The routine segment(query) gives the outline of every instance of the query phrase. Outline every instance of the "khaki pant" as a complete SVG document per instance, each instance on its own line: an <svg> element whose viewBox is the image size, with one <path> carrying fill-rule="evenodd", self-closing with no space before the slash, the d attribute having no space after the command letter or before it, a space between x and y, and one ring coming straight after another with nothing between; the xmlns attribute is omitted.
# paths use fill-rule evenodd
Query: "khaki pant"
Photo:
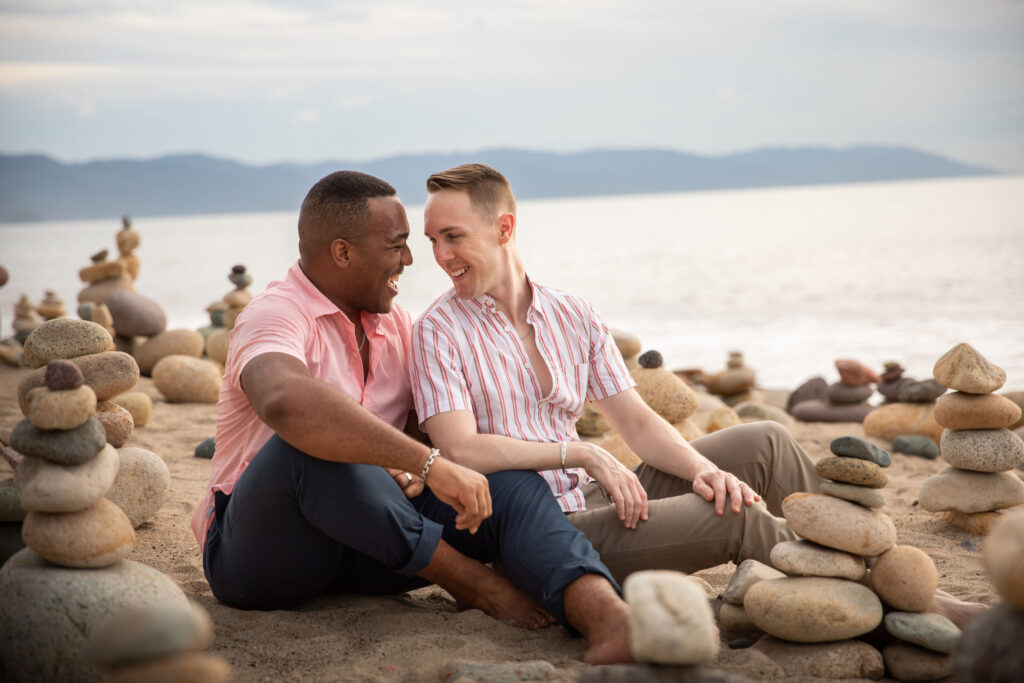
<svg viewBox="0 0 1024 683"><path fill-rule="evenodd" d="M587 536L605 564L620 584L631 572L650 569L671 569L690 573L731 561L738 563L749 557L770 565L769 552L776 543L797 538L781 515L781 502L789 494L800 491L817 492L821 479L815 474L813 463L784 427L775 422L764 421L731 427L694 440L694 448L722 469L734 474L758 493L766 505L756 504L735 514L727 504L724 516L717 516L713 504L693 493L691 483L642 464L634 470L649 497L649 519L633 530L623 526L610 499L595 481L584 487L586 509L569 515L570 521Z"/></svg>

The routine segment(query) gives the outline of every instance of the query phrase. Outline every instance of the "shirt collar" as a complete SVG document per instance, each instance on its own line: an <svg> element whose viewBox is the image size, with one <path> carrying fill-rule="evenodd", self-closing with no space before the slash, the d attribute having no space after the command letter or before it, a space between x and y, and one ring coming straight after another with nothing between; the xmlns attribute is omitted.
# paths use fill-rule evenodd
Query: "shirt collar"
<svg viewBox="0 0 1024 683"><path fill-rule="evenodd" d="M319 317L339 314L348 324L352 324L348 317L316 287L301 269L300 261L296 260L288 272L288 278L308 303L307 308L314 317ZM362 312L362 323L377 332L381 321L381 315Z"/></svg>
<svg viewBox="0 0 1024 683"><path fill-rule="evenodd" d="M528 275L526 275L527 282L531 290L531 302L527 312L527 320L532 320L533 314L538 311L538 296L542 295L542 290L536 285ZM491 314L497 314L498 312L495 301L491 295L485 293L471 300L476 303L480 310Z"/></svg>

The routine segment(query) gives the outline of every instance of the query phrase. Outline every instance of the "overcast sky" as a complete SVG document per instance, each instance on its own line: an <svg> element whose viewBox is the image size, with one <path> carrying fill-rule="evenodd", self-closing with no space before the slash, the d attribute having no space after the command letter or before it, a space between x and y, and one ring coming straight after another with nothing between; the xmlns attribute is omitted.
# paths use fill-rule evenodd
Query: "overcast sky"
<svg viewBox="0 0 1024 683"><path fill-rule="evenodd" d="M0 0L0 153L42 152L66 161L198 152L250 162L360 160L407 152L471 150L494 146L567 151L606 147L650 147L719 154L766 146L884 144L907 145L1002 169L1024 171L1024 3L1019 0L723 0L692 2L677 0L351 0L339 3L322 0Z"/></svg>

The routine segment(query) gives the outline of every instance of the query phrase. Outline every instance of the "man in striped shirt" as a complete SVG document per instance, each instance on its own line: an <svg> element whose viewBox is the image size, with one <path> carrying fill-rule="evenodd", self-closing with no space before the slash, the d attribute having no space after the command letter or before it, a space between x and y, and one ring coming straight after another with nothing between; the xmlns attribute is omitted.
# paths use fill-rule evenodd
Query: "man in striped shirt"
<svg viewBox="0 0 1024 683"><path fill-rule="evenodd" d="M425 210L425 233L433 245L435 259L455 285L430 306L413 326L411 383L418 416L433 442L452 459L485 474L514 468L536 470L546 479L563 512L585 533L619 582L634 570L662 568L693 571L725 562L754 558L766 563L772 545L797 537L779 516L782 498L796 491L816 490L819 482L810 460L785 430L773 422L736 426L689 443L642 401L604 322L587 301L538 284L528 277L516 245L515 200L507 180L495 170L475 163L434 174L427 182L429 195ZM632 472L601 447L580 441L574 426L589 397L644 463Z"/></svg>

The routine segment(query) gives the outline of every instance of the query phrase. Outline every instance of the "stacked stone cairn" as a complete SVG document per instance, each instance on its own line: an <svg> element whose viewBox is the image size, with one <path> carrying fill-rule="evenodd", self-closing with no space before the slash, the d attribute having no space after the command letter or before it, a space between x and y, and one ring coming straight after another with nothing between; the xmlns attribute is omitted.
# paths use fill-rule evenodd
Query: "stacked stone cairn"
<svg viewBox="0 0 1024 683"><path fill-rule="evenodd" d="M55 291L51 290L46 290L42 301L36 308L37 313L45 320L51 320L58 317L65 317L67 313L62 301Z"/></svg>
<svg viewBox="0 0 1024 683"><path fill-rule="evenodd" d="M886 398L886 403L871 412L863 421L866 435L891 441L894 452L931 459L937 458L939 452L938 443L943 428L934 420L935 401L946 392L946 388L932 378L920 381L902 375L904 370L895 360L885 364L886 369L878 389Z"/></svg>
<svg viewBox="0 0 1024 683"><path fill-rule="evenodd" d="M839 359L834 362L840 378L837 382L826 385L821 378L813 379L794 391L786 410L796 419L809 422L862 422L873 409L867 400L875 393L874 385L880 383L880 378L875 372L858 361L847 359Z"/></svg>
<svg viewBox="0 0 1024 683"><path fill-rule="evenodd" d="M122 219L122 228L116 234L115 239L119 254L117 261L123 265L125 273L133 283L137 278L140 268L140 262L138 256L133 251L139 247L141 240L140 234L133 229L130 216L124 215Z"/></svg>
<svg viewBox="0 0 1024 683"><path fill-rule="evenodd" d="M741 351L731 351L728 355L725 369L719 372L704 377L704 383L709 393L719 396L727 404L731 406L746 401L756 400L757 396L753 392L756 380L755 370L745 364L744 357Z"/></svg>
<svg viewBox="0 0 1024 683"><path fill-rule="evenodd" d="M251 301L254 296L246 289L252 282L252 277L247 271L245 265L235 265L228 275L228 280L236 287L223 297L221 301L210 305L207 309L211 316L211 321L215 327L219 322L224 329L212 330L206 340L206 355L212 360L224 366L226 362L228 352L229 332L233 327L238 316ZM222 306L223 312L222 317L219 313Z"/></svg>
<svg viewBox="0 0 1024 683"><path fill-rule="evenodd" d="M580 436L589 437L600 437L613 428L589 400L584 403L584 411L576 426L577 432ZM634 335L618 329L612 328L610 331L613 339L628 369L638 368L638 357L642 347L640 339ZM218 322L211 311L211 320L215 326Z"/></svg>
<svg viewBox="0 0 1024 683"><path fill-rule="evenodd" d="M1021 418L1021 408L1011 400L993 393L1005 383L1005 372L990 362L968 344L960 343L937 360L934 370L936 379L954 392L941 397L935 407L935 419L943 428L940 444L941 455L950 467L924 480L919 491L919 502L926 511L939 512L954 526L978 534L986 534L1002 514L1002 510L1024 503L1024 484L1013 470L1024 462L1024 439L1008 429Z"/></svg>
<svg viewBox="0 0 1024 683"><path fill-rule="evenodd" d="M107 261L109 253L106 248L90 256L92 263L79 271L79 277L86 286L79 292L78 297L79 302L92 302L98 304L103 304L112 292L122 290L133 291L131 278L125 272L124 264L118 261Z"/></svg>
<svg viewBox="0 0 1024 683"><path fill-rule="evenodd" d="M23 344L34 329L39 326L42 322L37 316L35 307L27 295L23 294L15 305L14 310L14 318L12 325L14 332L14 337L19 343Z"/></svg>
<svg viewBox="0 0 1024 683"><path fill-rule="evenodd" d="M650 350L639 356L638 366L629 371L636 384L636 390L649 407L670 423L687 441L700 436L704 433L689 419L698 408L698 394L680 378L663 367L662 355L657 350ZM614 433L598 443L626 466L632 468L641 462L640 458L628 448L621 436Z"/></svg>

